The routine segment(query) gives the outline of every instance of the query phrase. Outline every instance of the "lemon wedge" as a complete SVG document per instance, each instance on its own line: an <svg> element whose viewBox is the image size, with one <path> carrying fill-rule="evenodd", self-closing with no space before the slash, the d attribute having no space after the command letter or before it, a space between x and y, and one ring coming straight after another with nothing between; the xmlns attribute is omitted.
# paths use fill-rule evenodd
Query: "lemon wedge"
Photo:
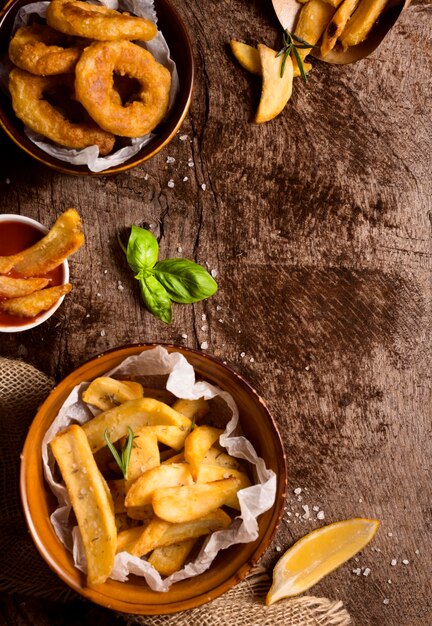
<svg viewBox="0 0 432 626"><path fill-rule="evenodd" d="M304 592L310 588L329 573L351 558L371 541L379 527L379 521L365 518L354 518L325 526L314 531L302 538L286 551L277 563L273 572L273 583L266 597L266 604L269 605L283 598L294 596Z"/></svg>

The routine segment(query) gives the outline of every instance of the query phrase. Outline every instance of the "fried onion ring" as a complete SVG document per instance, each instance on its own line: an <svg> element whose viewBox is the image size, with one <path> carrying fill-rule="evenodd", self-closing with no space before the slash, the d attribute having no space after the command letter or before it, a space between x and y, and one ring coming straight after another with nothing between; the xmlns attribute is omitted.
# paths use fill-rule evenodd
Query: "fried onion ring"
<svg viewBox="0 0 432 626"><path fill-rule="evenodd" d="M113 135L99 128L92 122L84 122L74 123L70 121L44 98L44 94L51 88L60 84L69 87L71 79L68 75L42 77L33 75L23 70L14 68L9 75L9 88L12 98L12 104L16 115L28 127L62 146L79 149L94 145L98 146L100 155L106 155L113 149L115 139Z"/></svg>
<svg viewBox="0 0 432 626"><path fill-rule="evenodd" d="M127 40L141 40L146 41L151 39L157 34L157 28L155 24L146 19L119 12L100 5L94 5L78 0L52 0L48 7L46 18L49 25L57 30L66 34L79 36L100 41Z"/></svg>
<svg viewBox="0 0 432 626"><path fill-rule="evenodd" d="M75 92L77 98L100 127L119 136L130 137L139 137L152 131L163 119L168 109L171 80L170 72L155 60L151 53L136 44L126 41L95 43L85 49L76 67ZM133 102L128 102L123 106L119 94L114 88L114 72L135 79L139 85L138 92Z"/></svg>
<svg viewBox="0 0 432 626"><path fill-rule="evenodd" d="M24 26L18 29L11 41L9 47L9 57L16 66L33 74L42 76L69 73L73 71L82 51L79 47L61 47L68 41L65 36L47 26L35 23L29 26Z"/></svg>

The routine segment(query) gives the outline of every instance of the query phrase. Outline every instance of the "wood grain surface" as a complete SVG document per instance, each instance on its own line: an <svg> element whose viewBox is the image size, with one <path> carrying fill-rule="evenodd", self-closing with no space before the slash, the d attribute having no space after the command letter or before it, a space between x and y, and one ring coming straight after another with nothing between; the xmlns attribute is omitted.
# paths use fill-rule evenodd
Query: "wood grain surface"
<svg viewBox="0 0 432 626"><path fill-rule="evenodd" d="M136 341L168 341L196 347L208 341L208 352L228 360L258 388L278 422L288 454L290 487L285 520L263 564L271 568L282 551L307 532L329 522L357 516L378 517L382 526L371 547L321 582L312 593L343 600L357 626L426 626L432 623L431 589L431 419L432 415L431 348L431 262L432 258L431 147L432 4L415 0L372 56L352 66L330 66L316 61L307 86L296 80L293 97L281 117L260 127L251 123L259 98L260 82L246 73L230 58L229 38L279 47L280 33L270 2L237 0L175 0L193 36L197 65L197 78L192 108L178 137L149 163L117 177L77 178L56 174L26 157L2 133L0 140L2 165L0 177L1 212L22 213L49 225L67 206L77 207L84 220L87 244L70 262L73 291L53 318L34 331L0 336L0 355L23 358L58 379L89 358L106 349ZM220 290L211 300L191 306L176 305L171 327L154 320L141 304L137 283L129 271L115 238L132 224L148 226L160 239L161 257L185 256L216 270ZM1 599L0 624L46 626L116 624L118 617L78 600L66 607L14 596ZM314 506L325 512L325 520L318 520ZM303 519L305 504L312 519Z"/></svg>

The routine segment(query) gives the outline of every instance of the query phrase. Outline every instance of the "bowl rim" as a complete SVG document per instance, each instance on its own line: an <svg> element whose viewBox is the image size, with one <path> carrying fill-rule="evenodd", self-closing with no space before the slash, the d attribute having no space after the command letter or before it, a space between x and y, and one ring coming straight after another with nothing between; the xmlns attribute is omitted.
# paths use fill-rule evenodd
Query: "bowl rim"
<svg viewBox="0 0 432 626"><path fill-rule="evenodd" d="M245 578L271 544L283 515L287 486L287 469L286 456L278 426L263 399L247 380L232 367L217 357L193 348L167 342L145 342L122 345L105 351L87 360L71 372L54 387L39 408L30 426L21 455L20 478L20 494L26 522L35 546L47 564L60 578L76 592L99 605L121 612L146 615L169 614L194 608L215 599ZM79 586L76 581L71 579L40 538L37 529L37 525L32 518L26 486L27 473L26 460L32 448L31 437L40 420L41 416L56 394L68 394L77 383L76 379L80 372L107 355L115 355L124 358L160 346L172 351L195 355L211 361L224 370L250 395L254 396L262 406L267 419L272 428L272 433L275 446L278 450L279 463L281 470L276 476L277 483L275 503L273 507L273 515L262 536L253 553L234 574L199 595L166 604L139 604L135 601L131 601L110 597L101 593L98 587ZM68 388L68 382L74 381L72 386ZM67 550L62 544L62 550Z"/></svg>
<svg viewBox="0 0 432 626"><path fill-rule="evenodd" d="M65 296L61 296L57 302L47 311L38 316L34 322L18 326L4 326L0 325L0 333L12 333L21 332L32 329L40 325L49 319L57 310L63 302ZM49 232L49 228L32 218L19 214L10 214L0 214L0 223L14 221L18 223L24 223L33 226L38 230L45 235ZM62 263L63 273L63 285L69 283L69 265L67 259Z"/></svg>
<svg viewBox="0 0 432 626"><path fill-rule="evenodd" d="M74 166L51 155L46 154L47 159L43 158L44 153L40 148L41 154L35 153L21 141L19 136L12 132L3 118L7 119L0 109L0 127L13 142L29 156L44 165L60 173L76 176L107 176L121 173L138 166L154 156L173 140L182 125L190 107L193 95L196 71L192 40L184 21L175 7L170 0L158 0L164 3L177 22L176 27L182 33L185 43L183 49L186 59L186 64L189 70L185 77L184 85L175 98L182 98L183 103L179 111L179 116L172 129L163 140L142 157L138 156L152 143L153 139L140 150L137 154L132 157L133 161L129 163L128 161L99 172L93 172L83 165ZM0 9L0 28L3 19L9 11L13 10L15 4L18 4L19 0L7 0L6 4ZM33 0L28 0L23 4L31 4Z"/></svg>

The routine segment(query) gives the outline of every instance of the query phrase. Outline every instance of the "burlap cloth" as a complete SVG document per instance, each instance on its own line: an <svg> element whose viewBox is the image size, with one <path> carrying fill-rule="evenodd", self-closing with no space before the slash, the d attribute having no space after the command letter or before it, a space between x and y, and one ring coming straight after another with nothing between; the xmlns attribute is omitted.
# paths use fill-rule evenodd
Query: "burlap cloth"
<svg viewBox="0 0 432 626"><path fill-rule="evenodd" d="M0 357L0 449L1 461L0 516L0 591L47 598L67 602L78 597L49 569L36 550L29 534L21 508L19 492L19 473L20 455L28 428L38 407L54 385L54 381L33 367L23 362ZM252 575L219 598L199 608L169 616L156 616L148 617L132 615L123 616L127 625L158 626L269 626L345 626L352 623L349 615L340 602L306 596L279 602L267 608L262 602L269 585L269 576L257 568Z"/></svg>

